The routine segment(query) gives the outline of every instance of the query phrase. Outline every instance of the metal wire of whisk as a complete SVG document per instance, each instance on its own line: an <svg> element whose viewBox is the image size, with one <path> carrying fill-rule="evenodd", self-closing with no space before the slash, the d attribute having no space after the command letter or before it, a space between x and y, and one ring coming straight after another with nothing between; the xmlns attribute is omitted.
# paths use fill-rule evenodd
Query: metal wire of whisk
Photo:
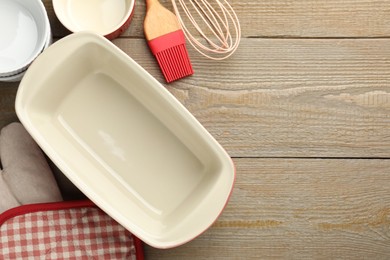
<svg viewBox="0 0 390 260"><path fill-rule="evenodd" d="M200 53L206 57L215 60L222 60L231 56L237 49L240 43L241 33L240 22L232 6L225 0L197 0L171 0L174 11L182 27L184 33L189 43Z"/></svg>

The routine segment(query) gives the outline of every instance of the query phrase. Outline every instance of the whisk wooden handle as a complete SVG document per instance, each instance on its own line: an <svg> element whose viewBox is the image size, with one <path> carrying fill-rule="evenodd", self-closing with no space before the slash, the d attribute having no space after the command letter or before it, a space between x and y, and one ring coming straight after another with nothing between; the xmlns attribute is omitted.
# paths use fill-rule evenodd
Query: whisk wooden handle
<svg viewBox="0 0 390 260"><path fill-rule="evenodd" d="M144 22L144 31L146 39L150 40L155 38L181 29L181 27L175 14L170 11L160 4L158 0L146 0L146 4L147 8L145 17Z"/></svg>

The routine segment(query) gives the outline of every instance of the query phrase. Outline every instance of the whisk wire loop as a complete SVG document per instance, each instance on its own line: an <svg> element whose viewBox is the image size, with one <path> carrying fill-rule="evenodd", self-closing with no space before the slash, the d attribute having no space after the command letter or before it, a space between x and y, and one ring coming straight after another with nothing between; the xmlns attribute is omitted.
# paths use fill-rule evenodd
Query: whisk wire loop
<svg viewBox="0 0 390 260"><path fill-rule="evenodd" d="M206 0L171 0L174 10L185 35L189 43L200 53L206 57L215 60L222 60L231 56L237 50L241 37L241 32L239 20L232 6L225 0L214 0L214 5L210 2ZM199 36L203 38L203 42L199 40ZM189 22L187 27L185 20Z"/></svg>

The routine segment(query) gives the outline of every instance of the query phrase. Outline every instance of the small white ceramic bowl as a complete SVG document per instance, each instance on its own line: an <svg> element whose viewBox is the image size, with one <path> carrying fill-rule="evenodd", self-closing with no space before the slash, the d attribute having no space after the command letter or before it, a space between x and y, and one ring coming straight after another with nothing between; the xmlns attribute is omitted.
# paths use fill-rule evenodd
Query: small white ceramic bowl
<svg viewBox="0 0 390 260"><path fill-rule="evenodd" d="M14 74L10 76L5 76L1 77L0 75L0 81L7 82L15 82L20 81L23 77L25 73L28 68L27 66L24 71L23 69L21 72ZM52 35L50 30L49 29L49 33L47 36L46 42L44 47L43 50L44 50L48 47L49 47L52 42Z"/></svg>
<svg viewBox="0 0 390 260"><path fill-rule="evenodd" d="M39 0L0 0L0 35L3 35L0 38L0 81L14 81L19 80L33 60L43 51L48 42L48 38L51 37L49 20L43 3Z"/></svg>
<svg viewBox="0 0 390 260"><path fill-rule="evenodd" d="M111 40L117 37L129 27L134 10L135 0L52 0L54 10L58 19L66 28L72 32L87 31L91 31L107 38Z"/></svg>
<svg viewBox="0 0 390 260"><path fill-rule="evenodd" d="M125 53L104 37L92 33L80 32L69 35L50 46L28 69L19 86L15 104L16 113L26 129L49 157L80 190L118 222L149 245L160 248L168 248L178 246L191 240L206 230L219 217L230 196L235 178L234 164L228 154L184 106L162 85Z"/></svg>

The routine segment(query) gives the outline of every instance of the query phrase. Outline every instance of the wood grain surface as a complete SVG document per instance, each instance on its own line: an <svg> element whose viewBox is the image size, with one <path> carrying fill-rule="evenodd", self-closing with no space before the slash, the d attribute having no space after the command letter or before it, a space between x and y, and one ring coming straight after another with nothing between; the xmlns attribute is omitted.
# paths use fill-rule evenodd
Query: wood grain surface
<svg viewBox="0 0 390 260"><path fill-rule="evenodd" d="M389 188L390 176L389 172L390 160L299 159L255 159L242 158L234 160L238 171L236 186L229 204L222 215L209 231L190 243L176 249L168 250L155 250L147 247L147 259L320 259L338 259L342 258L359 259L388 259L389 253L390 225L390 199Z"/></svg>
<svg viewBox="0 0 390 260"><path fill-rule="evenodd" d="M296 157L388 157L390 150L390 95L389 91L390 61L383 57L390 57L390 41L385 39L341 40L313 39L309 40L297 39L243 39L237 54L229 60L221 62L202 59L192 59L195 75L191 77L168 86L169 90L185 105L233 156L248 157L290 156ZM153 61L143 40L116 39L115 43L162 82L163 80L157 67L149 63ZM190 48L190 55L196 58L196 53Z"/></svg>
<svg viewBox="0 0 390 260"><path fill-rule="evenodd" d="M352 0L335 1L299 0L230 1L241 21L243 36L239 49L232 57L224 61L207 60L188 47L195 75L166 85L160 71L146 44L142 27L145 10L145 2L136 0L135 14L128 30L113 42L154 76L191 112L224 147L233 158L237 168L237 179L231 200L222 215L212 227L193 241L174 249L160 250L145 245L146 259L390 259L390 5L390 1ZM17 120L14 109L14 102L18 83L0 83L0 127ZM56 17L50 0L44 0L56 40L69 34ZM172 10L170 0L163 0L162 4Z"/></svg>
<svg viewBox="0 0 390 260"><path fill-rule="evenodd" d="M325 1L315 0L247 0L243 1L237 0L229 0L228 2L232 5L240 20L244 37L317 37L321 38L328 37L348 38L387 37L390 35L390 25L388 21L390 20L390 2L381 0L329 0ZM145 1L136 0L133 21L130 27L121 37L143 37L143 30L141 25L143 21L145 13ZM55 37L63 36L68 33L55 17L51 1L44 0L46 6L49 13ZM161 0L161 4L172 10L171 0Z"/></svg>

